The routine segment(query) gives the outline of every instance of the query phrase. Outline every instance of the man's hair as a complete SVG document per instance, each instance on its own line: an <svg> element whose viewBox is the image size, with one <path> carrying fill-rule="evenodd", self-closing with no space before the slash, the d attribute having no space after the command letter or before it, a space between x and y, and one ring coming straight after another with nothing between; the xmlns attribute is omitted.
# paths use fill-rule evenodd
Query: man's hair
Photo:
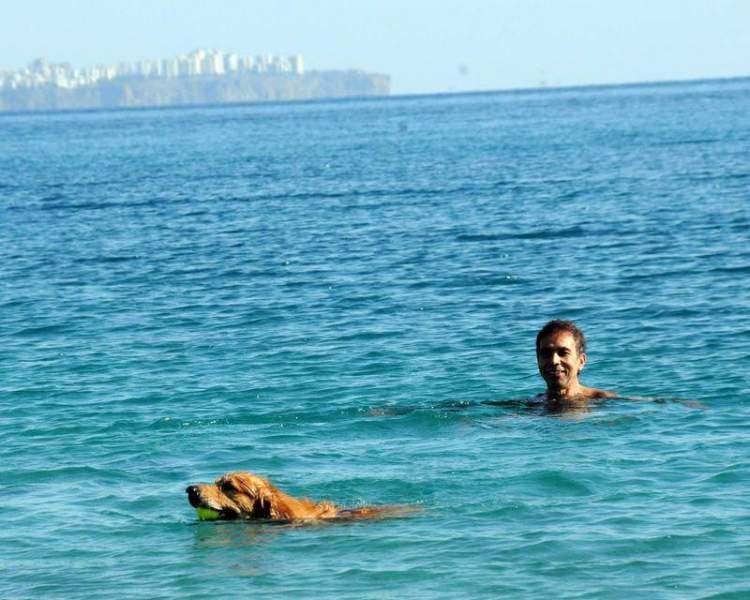
<svg viewBox="0 0 750 600"><path fill-rule="evenodd" d="M570 333L573 337L579 354L584 354L586 351L586 340L582 331L573 321L565 320L551 320L538 332L536 339L536 351L538 355L541 340L548 335L559 332L565 332Z"/></svg>

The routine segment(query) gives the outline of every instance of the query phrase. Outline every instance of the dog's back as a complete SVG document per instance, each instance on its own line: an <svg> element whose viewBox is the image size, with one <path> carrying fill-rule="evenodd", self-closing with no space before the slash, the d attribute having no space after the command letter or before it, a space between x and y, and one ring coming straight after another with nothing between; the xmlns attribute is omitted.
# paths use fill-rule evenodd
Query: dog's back
<svg viewBox="0 0 750 600"><path fill-rule="evenodd" d="M371 519L378 519L391 518L409 515L422 510L422 506L416 505L403 504L401 505L386 505L339 509L336 516L337 519L348 520Z"/></svg>

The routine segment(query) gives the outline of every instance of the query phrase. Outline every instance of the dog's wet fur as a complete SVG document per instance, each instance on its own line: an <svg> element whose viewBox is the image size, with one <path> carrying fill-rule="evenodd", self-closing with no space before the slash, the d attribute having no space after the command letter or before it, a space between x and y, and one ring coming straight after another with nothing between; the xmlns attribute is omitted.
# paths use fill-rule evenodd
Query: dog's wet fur
<svg viewBox="0 0 750 600"><path fill-rule="evenodd" d="M247 472L232 472L221 476L212 484L197 484L188 486L186 490L190 504L195 508L211 509L219 513L219 519L228 520L236 519L293 522L304 521L376 519L402 516L420 510L416 505L387 505L352 508L340 508L328 501L315 502L306 498L298 499L284 493L270 483L266 478Z"/></svg>

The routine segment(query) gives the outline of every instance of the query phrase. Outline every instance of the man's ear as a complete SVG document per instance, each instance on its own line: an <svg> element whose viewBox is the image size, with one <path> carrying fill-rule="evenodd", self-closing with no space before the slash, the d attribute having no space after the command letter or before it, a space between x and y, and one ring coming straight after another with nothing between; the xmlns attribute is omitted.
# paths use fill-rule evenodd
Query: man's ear
<svg viewBox="0 0 750 600"><path fill-rule="evenodd" d="M585 365L587 362L587 356L585 353L581 353L579 357L579 361L580 365L578 370L579 374L583 369Z"/></svg>

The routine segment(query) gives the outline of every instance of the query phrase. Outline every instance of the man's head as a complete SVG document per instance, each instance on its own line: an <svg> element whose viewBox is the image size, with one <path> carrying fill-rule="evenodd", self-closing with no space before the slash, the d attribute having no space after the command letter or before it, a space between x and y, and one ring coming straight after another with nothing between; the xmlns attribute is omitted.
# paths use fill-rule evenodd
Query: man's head
<svg viewBox="0 0 750 600"><path fill-rule="evenodd" d="M572 321L554 320L549 322L539 331L536 341L536 353L539 372L547 384L548 390L556 391L561 390L568 390L579 387L578 376L586 362L586 341L583 333Z"/></svg>
<svg viewBox="0 0 750 600"><path fill-rule="evenodd" d="M550 320L538 333L536 339L536 344L537 356L539 353L541 339L552 333L559 332L566 332L572 335L575 341L577 350L579 354L586 354L586 340L582 331L573 321L567 320Z"/></svg>

